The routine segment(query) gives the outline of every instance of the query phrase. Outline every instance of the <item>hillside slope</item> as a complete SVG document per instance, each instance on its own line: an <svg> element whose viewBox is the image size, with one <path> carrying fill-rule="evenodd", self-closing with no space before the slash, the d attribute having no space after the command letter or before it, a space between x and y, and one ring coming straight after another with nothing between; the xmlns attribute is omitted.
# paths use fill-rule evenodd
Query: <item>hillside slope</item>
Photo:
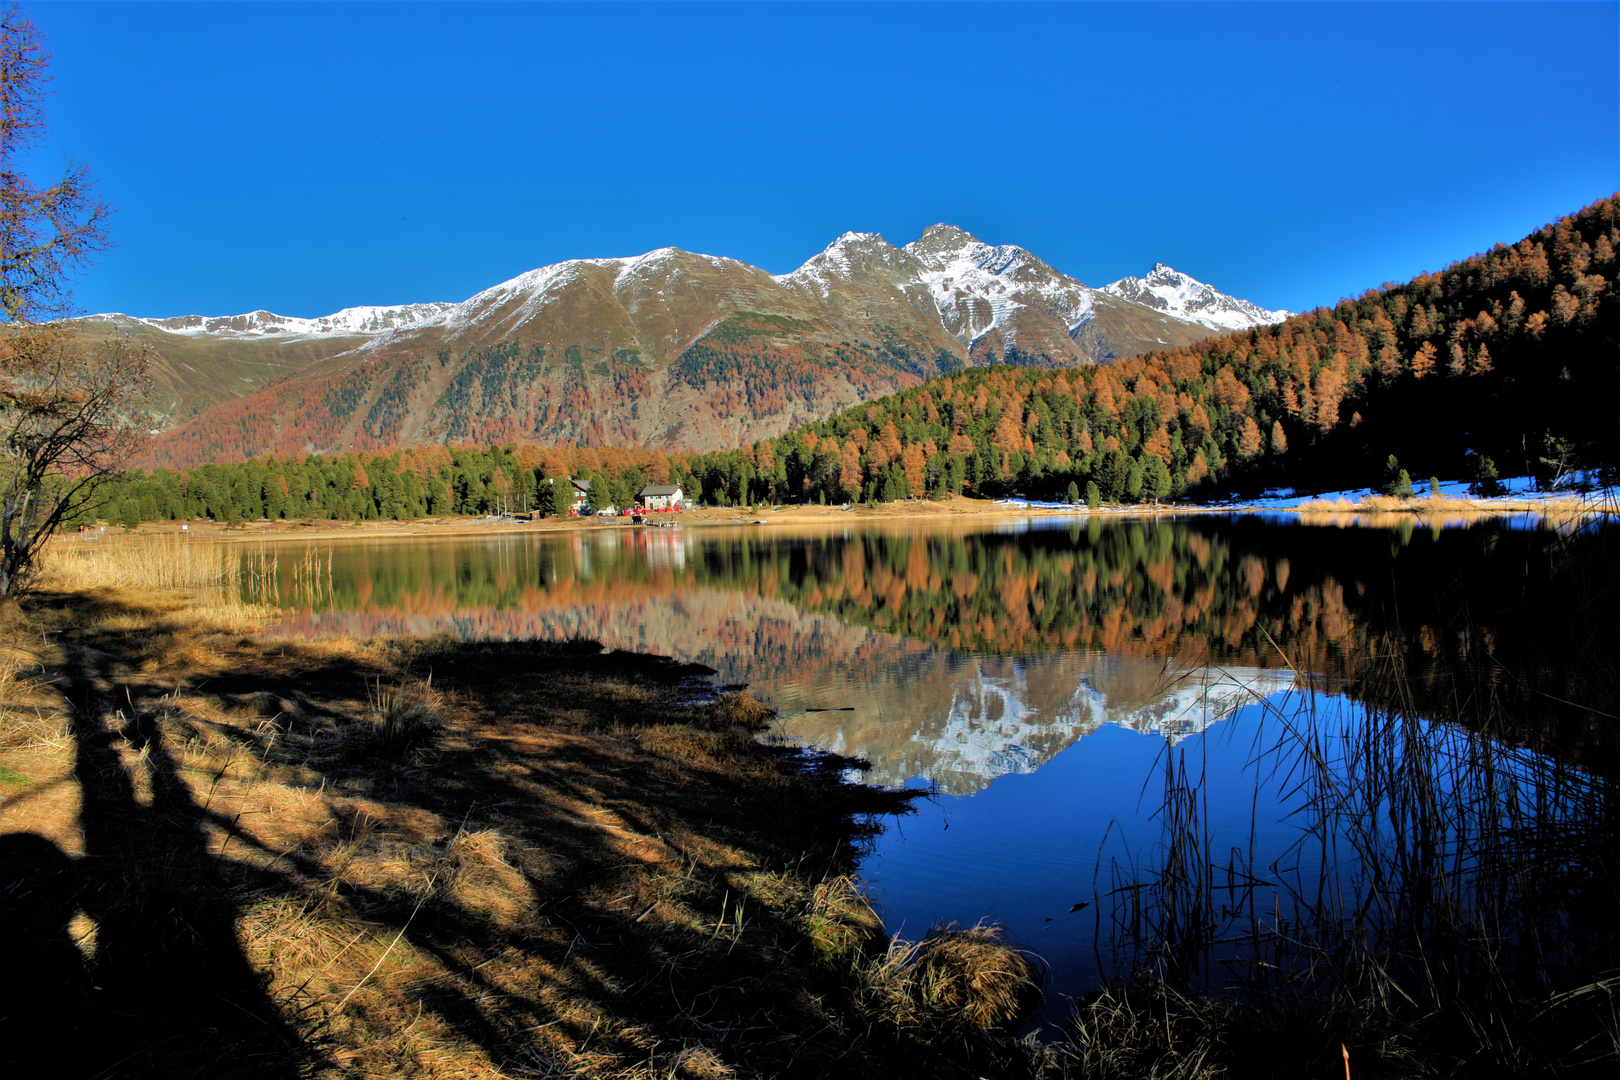
<svg viewBox="0 0 1620 1080"><path fill-rule="evenodd" d="M91 342L113 337L125 338L148 353L155 385L155 418L160 429L178 425L217 405L239 398L279 378L365 343L367 336L353 333L313 335L249 336L231 332L179 333L150 321L114 313L73 320L70 332L81 341Z"/></svg>
<svg viewBox="0 0 1620 1080"><path fill-rule="evenodd" d="M987 246L957 228L940 224L903 249L874 234L847 233L791 274L773 275L740 261L665 248L631 259L575 260L533 270L455 305L417 305L408 316L379 324L329 317L328 327L301 330L302 362L238 399L227 401L164 434L152 449L148 464L183 465L248 456L453 442L513 442L716 449L773 436L838 410L964 366L1007 362L1049 368L1116 360L1158 346L1191 344L1214 332L1198 320L1082 285L1020 248ZM255 341L286 354L292 328L265 327ZM225 333L197 320L179 329L199 340ZM242 350L249 330L239 330L231 346Z"/></svg>
<svg viewBox="0 0 1620 1080"><path fill-rule="evenodd" d="M1608 197L1523 239L1418 278L1283 321L1117 362L1062 372L1003 367L955 372L733 453L708 455L684 464L689 489L731 502L895 497L963 490L984 496L1018 492L1049 497L1094 481L1107 501L1295 484L1322 490L1387 482L1391 455L1415 478L1489 474L1488 457L1504 472L1533 475L1550 485L1574 469L1620 470L1620 426L1613 417L1620 392L1619 200Z"/></svg>

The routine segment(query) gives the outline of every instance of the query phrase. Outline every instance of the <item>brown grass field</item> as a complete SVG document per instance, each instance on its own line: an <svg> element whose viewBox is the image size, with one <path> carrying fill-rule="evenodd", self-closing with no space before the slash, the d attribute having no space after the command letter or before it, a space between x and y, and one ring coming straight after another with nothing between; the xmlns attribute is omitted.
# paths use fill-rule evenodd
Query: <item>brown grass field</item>
<svg viewBox="0 0 1620 1080"><path fill-rule="evenodd" d="M585 643L285 642L255 636L269 612L217 600L230 575L216 547L155 542L95 562L58 550L32 597L0 607L0 1067L6 1077L710 1077L1035 1075L1050 1068L1044 1051L1009 1037L1038 991L1037 969L988 930L937 933L921 943L890 942L851 878L858 846L881 815L905 811L904 797L842 782L843 760L811 758L762 738L771 714L741 691L715 691L701 671Z"/></svg>

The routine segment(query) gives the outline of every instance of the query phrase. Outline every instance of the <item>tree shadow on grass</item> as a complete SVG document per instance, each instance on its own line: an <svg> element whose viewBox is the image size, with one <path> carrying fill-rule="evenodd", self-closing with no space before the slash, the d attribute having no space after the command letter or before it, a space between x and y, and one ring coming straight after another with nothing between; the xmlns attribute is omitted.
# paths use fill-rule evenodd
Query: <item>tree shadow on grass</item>
<svg viewBox="0 0 1620 1080"><path fill-rule="evenodd" d="M37 927L34 969L51 974L73 1009L23 1001L7 1026L36 1032L28 1047L79 1046L78 1076L292 1076L303 1074L670 1076L1005 1076L972 1033L905 1032L858 1008L860 955L883 947L871 913L827 903L817 884L850 871L878 815L903 812L910 796L839 783L846 763L758 742L767 713L740 697L693 701L695 669L587 644L422 642L367 652L243 638L210 638L206 672L162 668L186 652L160 633L98 632L91 627L66 635L57 683L73 709L85 855L73 860L39 839L8 837L22 917L14 925ZM380 751L368 713L382 684L427 686L429 674L443 726L429 746L391 756ZM198 762L199 726L256 764L247 779ZM67 923L78 912L95 923L93 959L73 940ZM270 909L279 953L242 929ZM814 920L843 922L834 956L814 936Z"/></svg>
<svg viewBox="0 0 1620 1080"><path fill-rule="evenodd" d="M307 1055L244 956L236 935L237 904L207 849L202 829L204 815L178 772L160 726L139 715L132 704L136 694L114 677L114 658L69 641L54 677L70 712L84 854L74 858L35 833L0 835L0 956L5 956L4 1057L12 1061L9 1077L296 1077Z"/></svg>

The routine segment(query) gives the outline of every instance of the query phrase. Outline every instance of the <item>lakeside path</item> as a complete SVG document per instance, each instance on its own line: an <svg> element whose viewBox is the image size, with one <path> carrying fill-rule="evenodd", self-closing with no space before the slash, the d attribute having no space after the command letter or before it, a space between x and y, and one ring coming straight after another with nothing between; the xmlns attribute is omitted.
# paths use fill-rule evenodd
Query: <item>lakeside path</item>
<svg viewBox="0 0 1620 1080"><path fill-rule="evenodd" d="M1281 506L1274 500L1204 504L1174 503L1087 508L956 496L946 501L915 500L849 508L799 505L775 507L704 507L651 516L655 521L685 529L736 526L788 526L809 532L871 523L976 528L1021 522L1102 519L1147 519L1244 514L1293 515L1306 522L1321 524L1391 526L1407 521L1442 526L1501 516L1538 514L1554 525L1620 513L1613 493L1585 496L1560 493L1552 495L1519 494L1489 499L1448 496L1402 500L1380 495L1354 499L1303 498ZM627 517L543 518L535 521L453 516L397 521L253 521L234 529L215 522L186 522L188 535L235 542L348 538L425 538L488 534L492 532L586 532L638 527ZM135 533L148 536L181 532L181 522L143 523Z"/></svg>

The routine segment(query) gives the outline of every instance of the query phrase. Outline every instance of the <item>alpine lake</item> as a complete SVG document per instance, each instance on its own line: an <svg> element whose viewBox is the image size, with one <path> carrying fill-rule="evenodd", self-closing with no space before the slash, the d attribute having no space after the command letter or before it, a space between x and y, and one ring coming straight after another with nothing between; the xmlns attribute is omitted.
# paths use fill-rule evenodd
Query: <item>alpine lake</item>
<svg viewBox="0 0 1620 1080"><path fill-rule="evenodd" d="M1034 1024L1061 1024L1074 999L1145 968L1192 985L1255 994L1371 957L1386 966L1434 964L1398 942L1457 937L1446 961L1465 979L1471 964L1557 992L1612 960L1612 887L1597 869L1616 847L1614 526L1549 527L1534 518L1493 518L1443 527L1409 519L1397 527L1309 524L1284 515L1129 518L1076 515L962 525L657 528L603 525L575 531L303 542L244 547L246 594L284 610L272 635L451 635L464 639L584 639L706 666L780 712L772 738L865 762L852 779L923 790L912 814L885 820L862 863L866 888L891 933L915 940L937 925L993 922L1047 966L1047 1000ZM1469 952L1481 934L1493 938L1485 961Z"/></svg>

